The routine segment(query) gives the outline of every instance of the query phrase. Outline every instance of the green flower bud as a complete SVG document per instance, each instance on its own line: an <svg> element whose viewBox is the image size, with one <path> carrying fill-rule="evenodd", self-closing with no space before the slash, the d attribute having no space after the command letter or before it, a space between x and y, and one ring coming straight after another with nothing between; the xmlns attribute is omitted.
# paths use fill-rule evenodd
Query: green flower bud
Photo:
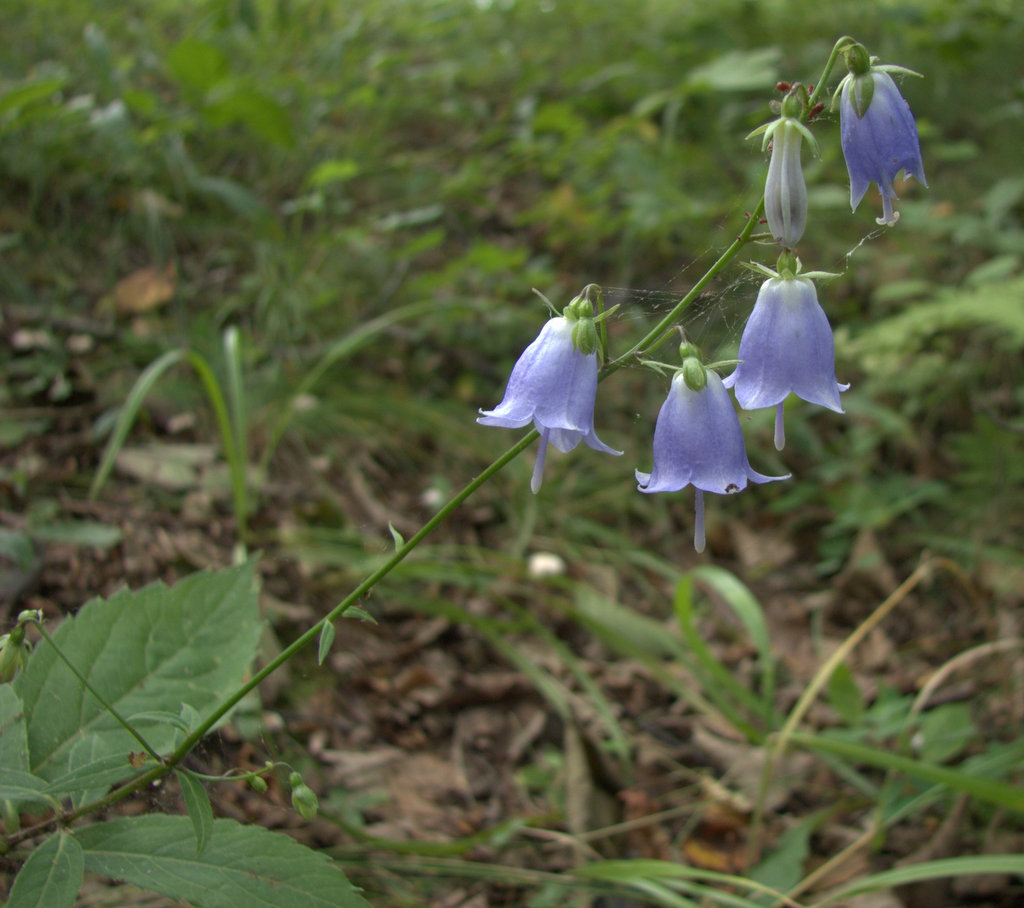
<svg viewBox="0 0 1024 908"><path fill-rule="evenodd" d="M871 64L870 56L864 46L860 44L855 43L845 47L842 51L849 72L856 76L865 74L869 72Z"/></svg>
<svg viewBox="0 0 1024 908"><path fill-rule="evenodd" d="M31 646L24 639L24 626L20 624L11 632L0 637L0 683L6 683L12 681L19 671L23 670L26 665Z"/></svg>
<svg viewBox="0 0 1024 908"><path fill-rule="evenodd" d="M692 343L688 341L683 341L679 347L679 358L684 361L690 357L695 357L699 358L700 354L698 348Z"/></svg>
<svg viewBox="0 0 1024 908"><path fill-rule="evenodd" d="M698 392L704 389L707 383L707 377L706 370L700 359L695 356L689 356L684 361L682 367L682 372L685 383L690 390Z"/></svg>
<svg viewBox="0 0 1024 908"><path fill-rule="evenodd" d="M563 316L572 321L590 318L593 318L594 312L593 304L589 298L584 292L577 296L567 305L563 311Z"/></svg>
<svg viewBox="0 0 1024 908"><path fill-rule="evenodd" d="M255 791L261 793L266 792L268 788L267 782L260 776L251 776L248 781L251 788Z"/></svg>
<svg viewBox="0 0 1024 908"><path fill-rule="evenodd" d="M795 255L788 251L783 251L778 258L776 265L776 270L780 277L790 279L795 278L798 270L799 264Z"/></svg>
<svg viewBox="0 0 1024 908"><path fill-rule="evenodd" d="M291 799L294 809L307 821L314 819L317 815L319 804L316 794L303 782L300 773L292 772L289 777L289 784L292 788Z"/></svg>
<svg viewBox="0 0 1024 908"><path fill-rule="evenodd" d="M848 99L858 119L863 118L867 111L873 98L875 81L871 73L871 59L863 45L855 44L844 49L843 54L850 74L844 81L844 99Z"/></svg>
<svg viewBox="0 0 1024 908"><path fill-rule="evenodd" d="M582 354L589 355L597 351L598 337L595 323L593 318L585 317L576 321L572 329L572 339L574 347Z"/></svg>
<svg viewBox="0 0 1024 908"><path fill-rule="evenodd" d="M798 91L793 91L786 95L781 104L781 115L785 118L799 118L803 109L803 103Z"/></svg>

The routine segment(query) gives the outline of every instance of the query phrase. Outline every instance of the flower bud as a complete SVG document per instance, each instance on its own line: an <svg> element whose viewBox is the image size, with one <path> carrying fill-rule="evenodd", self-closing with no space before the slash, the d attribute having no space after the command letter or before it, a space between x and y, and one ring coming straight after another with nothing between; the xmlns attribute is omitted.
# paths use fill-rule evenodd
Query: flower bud
<svg viewBox="0 0 1024 908"><path fill-rule="evenodd" d="M782 118L799 118L802 112L803 102L798 91L792 91L781 101L780 111Z"/></svg>
<svg viewBox="0 0 1024 908"><path fill-rule="evenodd" d="M703 390L707 383L707 375L706 370L700 359L695 356L689 356L683 361L682 370L683 378L686 385L690 390L697 392Z"/></svg>
<svg viewBox="0 0 1024 908"><path fill-rule="evenodd" d="M19 671L23 670L26 664L30 650L30 646L25 640L24 624L18 624L10 633L0 636L0 683L6 683L12 681Z"/></svg>
<svg viewBox="0 0 1024 908"><path fill-rule="evenodd" d="M263 793L267 791L268 785L266 781L260 776L255 775L250 777L248 781L251 788L258 793Z"/></svg>
<svg viewBox="0 0 1024 908"><path fill-rule="evenodd" d="M871 61L870 56L864 46L857 43L846 46L842 51L849 72L855 75L862 75L869 72L871 65Z"/></svg>
<svg viewBox="0 0 1024 908"><path fill-rule="evenodd" d="M585 356L595 353L598 346L598 340L596 326L593 318L585 317L575 322L572 331L572 341L575 349Z"/></svg>
<svg viewBox="0 0 1024 908"><path fill-rule="evenodd" d="M795 118L783 117L771 132L772 148L765 188L765 211L769 229L774 239L787 248L792 248L798 243L806 227L807 213L807 192L801 164L801 153L803 138L801 128Z"/></svg>
<svg viewBox="0 0 1024 908"><path fill-rule="evenodd" d="M296 772L292 772L289 777L289 784L292 788L291 797L292 804L295 809L305 820L310 821L316 817L319 805L317 795L302 780L301 775Z"/></svg>
<svg viewBox="0 0 1024 908"><path fill-rule="evenodd" d="M799 260L791 252L783 251L779 256L776 263L776 271L780 277L788 279L793 279L799 270Z"/></svg>

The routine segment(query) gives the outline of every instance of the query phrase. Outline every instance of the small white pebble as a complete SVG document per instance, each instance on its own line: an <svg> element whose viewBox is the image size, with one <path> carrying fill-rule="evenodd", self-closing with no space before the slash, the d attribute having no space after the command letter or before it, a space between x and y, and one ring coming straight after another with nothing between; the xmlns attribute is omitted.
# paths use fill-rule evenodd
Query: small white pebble
<svg viewBox="0 0 1024 908"><path fill-rule="evenodd" d="M563 575L566 570L566 563L561 557L553 553L545 552L536 552L529 556L527 564L528 576L534 579Z"/></svg>

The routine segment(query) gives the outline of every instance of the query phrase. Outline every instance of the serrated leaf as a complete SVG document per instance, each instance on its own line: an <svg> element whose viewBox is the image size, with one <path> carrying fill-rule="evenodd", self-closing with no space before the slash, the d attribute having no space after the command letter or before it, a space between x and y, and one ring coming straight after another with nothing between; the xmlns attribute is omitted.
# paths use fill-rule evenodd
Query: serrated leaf
<svg viewBox="0 0 1024 908"><path fill-rule="evenodd" d="M335 628L332 622L325 622L322 628L319 640L318 653L318 664L322 665L328 654L335 638Z"/></svg>
<svg viewBox="0 0 1024 908"><path fill-rule="evenodd" d="M8 908L64 908L73 904L81 886L84 874L84 863L82 849L78 841L70 834L62 830L38 846L25 862L14 881L7 904Z"/></svg>
<svg viewBox="0 0 1024 908"><path fill-rule="evenodd" d="M122 591L108 600L94 599L53 633L55 641L95 689L124 716L149 711L178 711L186 701L202 712L211 709L242 682L256 651L260 626L252 562L215 573L203 572L184 579L170 589L160 582L138 591ZM51 781L71 771L71 750L81 741L90 740L90 760L113 754L127 755L139 749L138 742L115 721L60 660L50 645L37 645L24 672L13 683L26 708L30 770ZM171 747L177 730L168 724L146 729L145 737L156 751Z"/></svg>
<svg viewBox="0 0 1024 908"><path fill-rule="evenodd" d="M196 841L196 857L201 856L208 842L213 830L214 820L211 803L202 781L186 771L177 770L175 773L181 786L183 796L190 821L191 821Z"/></svg>
<svg viewBox="0 0 1024 908"><path fill-rule="evenodd" d="M196 857L190 821L185 817L154 814L113 820L84 828L78 834L88 871L119 879L202 908L236 908L240 905L288 908L370 908L341 871L324 855L307 848L285 835L223 819L214 821L212 834L203 853Z"/></svg>

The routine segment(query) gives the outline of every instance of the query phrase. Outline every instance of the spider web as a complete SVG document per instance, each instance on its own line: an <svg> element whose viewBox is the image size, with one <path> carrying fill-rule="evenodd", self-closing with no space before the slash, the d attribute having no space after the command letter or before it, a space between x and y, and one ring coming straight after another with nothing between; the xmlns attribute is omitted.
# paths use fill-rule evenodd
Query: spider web
<svg viewBox="0 0 1024 908"><path fill-rule="evenodd" d="M700 348L706 362L735 357L739 339L764 277L741 266L744 261L763 261L767 255L769 265L778 248L771 243L753 244L726 267L691 303L676 322L688 339ZM606 307L620 306L612 318L635 321L645 320L651 325L671 311L722 253L722 246L709 245L695 258L682 265L660 288L602 285ZM867 233L827 270L841 276L849 272L851 260L861 247L883 234L885 229L880 227ZM668 345L664 343L660 349L652 352L654 358L663 358ZM813 265L806 270L818 270ZM627 364L628 369L638 364Z"/></svg>

